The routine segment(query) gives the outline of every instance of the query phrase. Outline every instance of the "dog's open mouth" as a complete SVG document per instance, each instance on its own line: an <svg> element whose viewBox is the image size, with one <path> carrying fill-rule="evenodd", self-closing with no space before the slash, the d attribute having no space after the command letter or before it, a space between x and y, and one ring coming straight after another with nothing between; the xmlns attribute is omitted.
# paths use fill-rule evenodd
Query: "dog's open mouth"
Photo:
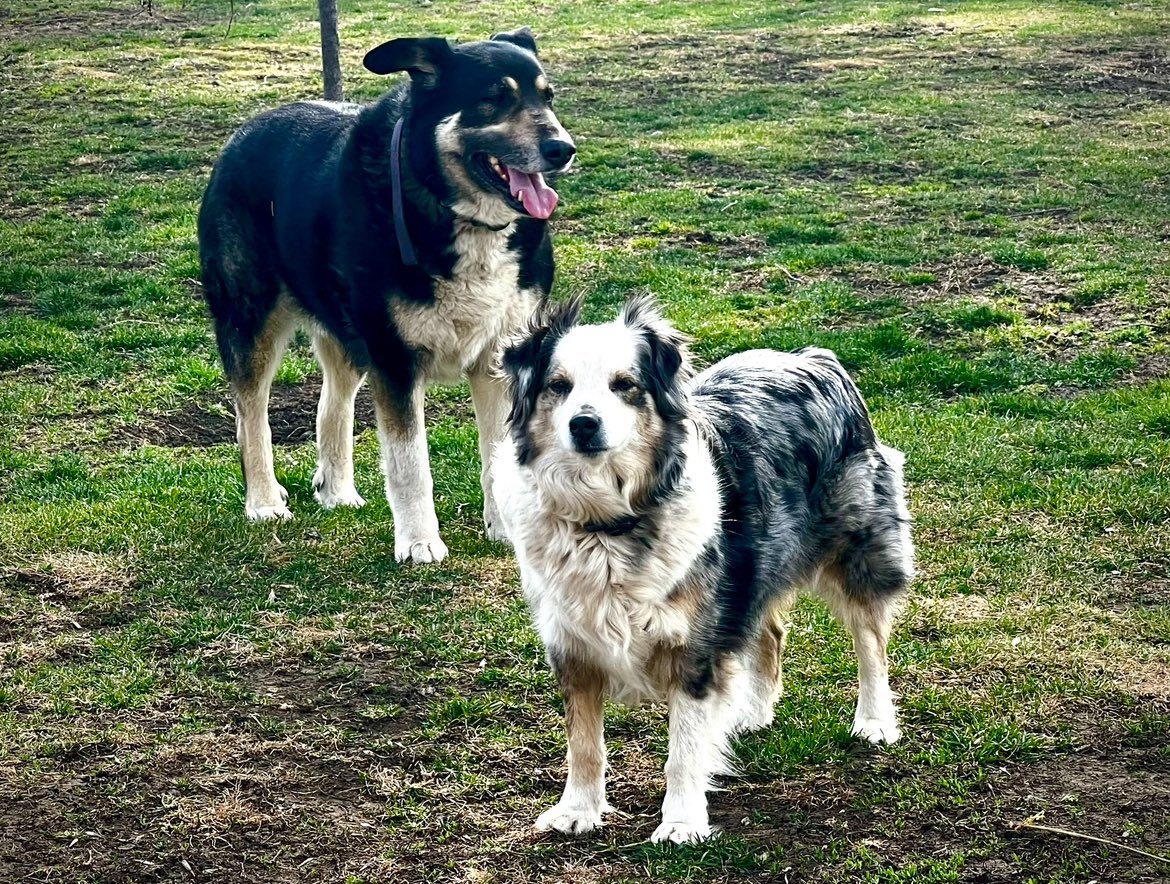
<svg viewBox="0 0 1170 884"><path fill-rule="evenodd" d="M494 156L483 154L482 164L486 179L491 181L513 206L536 218L545 219L550 217L558 202L558 195L546 182L541 172L524 172L507 165Z"/></svg>

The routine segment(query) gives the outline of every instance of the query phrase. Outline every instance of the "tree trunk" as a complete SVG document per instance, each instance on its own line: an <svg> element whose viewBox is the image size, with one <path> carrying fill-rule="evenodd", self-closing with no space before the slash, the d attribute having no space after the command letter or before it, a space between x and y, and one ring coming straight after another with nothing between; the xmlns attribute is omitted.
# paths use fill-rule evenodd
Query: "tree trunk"
<svg viewBox="0 0 1170 884"><path fill-rule="evenodd" d="M325 99L331 101L344 101L340 62L338 18L337 0L318 0L321 36L323 78Z"/></svg>

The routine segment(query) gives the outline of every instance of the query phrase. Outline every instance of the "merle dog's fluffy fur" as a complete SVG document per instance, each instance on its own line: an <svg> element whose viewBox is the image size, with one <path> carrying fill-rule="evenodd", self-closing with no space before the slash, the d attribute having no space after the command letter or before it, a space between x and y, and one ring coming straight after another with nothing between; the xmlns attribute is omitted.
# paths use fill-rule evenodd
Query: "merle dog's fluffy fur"
<svg viewBox="0 0 1170 884"><path fill-rule="evenodd" d="M825 599L851 632L858 653L860 691L853 732L876 743L900 736L887 674L886 645L897 600L912 576L912 552L900 453L879 443L858 390L831 351L810 348L793 353L757 350L730 357L692 379L683 340L646 299L635 299L616 322L600 326L577 325L577 303L553 308L504 354L503 366L512 383L511 444L503 444L494 461L495 494L520 563L524 591L565 697L570 771L563 798L537 821L539 827L579 833L597 826L605 809L601 696L632 700L664 698L670 705L670 740L663 819L653 839L683 841L709 835L705 794L711 776L722 768L729 735L768 724L779 692L785 614L797 589L809 588Z"/></svg>
<svg viewBox="0 0 1170 884"><path fill-rule="evenodd" d="M352 464L353 397L366 375L373 391L399 560L436 561L446 554L435 517L422 416L423 391L428 383L469 377L485 456L502 430L507 393L492 371L501 340L522 328L552 287L553 261L547 221L557 198L542 176L566 169L576 149L552 110L552 87L539 61L533 33L526 28L455 47L438 38L395 39L369 52L365 65L376 74L406 71L411 77L371 105L301 101L249 120L228 142L214 169L198 219L203 286L235 400L249 518L288 518L287 495L273 474L267 403L271 380L290 335L298 324L310 327L325 379L317 421L319 461L313 486L322 506L360 505ZM402 257L392 209L392 135L400 119L403 219L418 262L412 266ZM485 480L485 518L490 535L500 537L493 501Z"/></svg>

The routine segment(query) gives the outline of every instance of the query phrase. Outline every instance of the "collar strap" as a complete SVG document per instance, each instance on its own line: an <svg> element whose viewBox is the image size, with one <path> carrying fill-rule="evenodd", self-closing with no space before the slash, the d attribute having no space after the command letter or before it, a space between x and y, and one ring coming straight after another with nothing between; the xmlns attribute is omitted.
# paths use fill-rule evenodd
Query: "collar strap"
<svg viewBox="0 0 1170 884"><path fill-rule="evenodd" d="M590 522L583 525L584 530L589 533L602 533L616 537L628 534L641 524L641 516L631 514L610 522Z"/></svg>
<svg viewBox="0 0 1170 884"><path fill-rule="evenodd" d="M418 263L406 224L404 212L401 176L401 142L404 119L400 117L393 131L391 145L391 177L393 222L401 260L404 266L414 266Z"/></svg>
<svg viewBox="0 0 1170 884"><path fill-rule="evenodd" d="M515 222L509 222L500 226L488 224L484 222L459 216L461 220L473 226L483 228L495 232L501 232L510 226Z"/></svg>

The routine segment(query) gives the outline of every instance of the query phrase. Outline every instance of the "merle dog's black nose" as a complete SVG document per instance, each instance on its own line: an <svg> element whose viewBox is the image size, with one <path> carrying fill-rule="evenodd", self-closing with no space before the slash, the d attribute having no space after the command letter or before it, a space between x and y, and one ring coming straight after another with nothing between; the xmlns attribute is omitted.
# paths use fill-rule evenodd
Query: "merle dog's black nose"
<svg viewBox="0 0 1170 884"><path fill-rule="evenodd" d="M570 433L575 443L579 446L586 445L594 440L601 426L600 420L595 416L588 414L578 414L570 419L569 424Z"/></svg>
<svg viewBox="0 0 1170 884"><path fill-rule="evenodd" d="M569 162L576 153L576 148L571 142L559 140L548 140L541 145L541 153L546 162L558 167L562 166Z"/></svg>

